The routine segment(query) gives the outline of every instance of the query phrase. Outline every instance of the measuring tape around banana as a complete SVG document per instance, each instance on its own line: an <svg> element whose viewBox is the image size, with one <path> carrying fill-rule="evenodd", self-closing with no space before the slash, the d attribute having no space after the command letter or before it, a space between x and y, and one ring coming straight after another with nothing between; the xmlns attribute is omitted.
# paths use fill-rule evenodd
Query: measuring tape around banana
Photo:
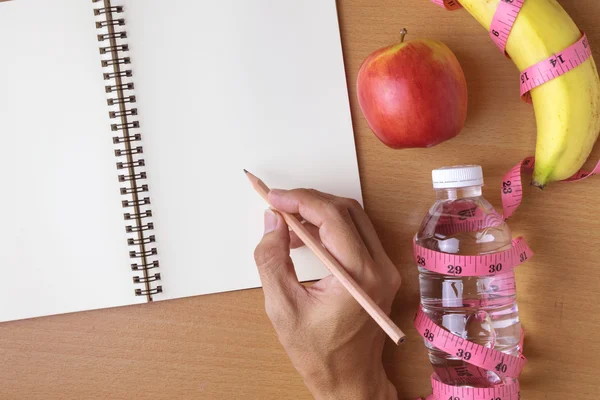
<svg viewBox="0 0 600 400"><path fill-rule="evenodd" d="M510 33L518 15L523 5L524 0L501 0L497 8L491 23L490 30L490 35L492 40L503 53L506 53L506 46Z"/></svg>
<svg viewBox="0 0 600 400"><path fill-rule="evenodd" d="M581 38L576 42L561 52L554 54L521 72L520 93L523 100L530 103L531 99L529 92L533 89L568 72L583 63L592 55L586 35L583 32ZM497 47L505 54L506 46L510 34L525 0L500 0L490 26L490 37ZM451 11L462 8L457 0L430 0L434 3Z"/></svg>
<svg viewBox="0 0 600 400"><path fill-rule="evenodd" d="M533 89L562 75L577 67L588 59L592 55L587 37L583 32L580 39L575 43L563 51L555 54L540 62L522 71L520 77L520 90L521 98L526 102L531 103L531 97L529 92Z"/></svg>

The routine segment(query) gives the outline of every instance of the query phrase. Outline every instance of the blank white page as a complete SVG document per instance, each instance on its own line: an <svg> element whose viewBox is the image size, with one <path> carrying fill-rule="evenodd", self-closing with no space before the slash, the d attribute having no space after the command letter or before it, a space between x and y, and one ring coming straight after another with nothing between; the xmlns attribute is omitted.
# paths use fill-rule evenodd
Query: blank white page
<svg viewBox="0 0 600 400"><path fill-rule="evenodd" d="M2 186L0 197L0 321L10 320L144 302L145 298L135 297L127 245L110 125L91 0L20 0L0 3L0 182Z"/></svg>
<svg viewBox="0 0 600 400"><path fill-rule="evenodd" d="M262 235L264 203L252 189L241 170L245 167L273 187L310 187L361 200L361 194L335 2L331 0L170 0L120 0L112 3L126 5L125 13L144 142L144 149L151 192L164 294L155 296L157 300L260 286L260 282L253 259L253 251ZM294 253L298 275L303 280L320 278L327 272L312 255L303 250Z"/></svg>

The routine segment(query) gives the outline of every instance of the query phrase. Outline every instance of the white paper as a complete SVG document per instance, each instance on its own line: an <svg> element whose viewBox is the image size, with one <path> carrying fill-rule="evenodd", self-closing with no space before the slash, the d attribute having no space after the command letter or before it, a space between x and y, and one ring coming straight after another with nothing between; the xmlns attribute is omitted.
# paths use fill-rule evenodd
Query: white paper
<svg viewBox="0 0 600 400"><path fill-rule="evenodd" d="M0 3L0 269L0 321L144 302L145 298L135 296L119 192L119 187L106 101L91 0L19 0Z"/></svg>
<svg viewBox="0 0 600 400"><path fill-rule="evenodd" d="M241 170L245 167L273 187L310 187L361 200L361 194L335 4L335 0L198 0L122 0L114 4L125 4L129 39L148 170L164 292L155 299L165 299L260 286L260 282L252 256L254 248L261 238L264 203L252 189ZM303 280L320 278L327 272L312 255L304 249L294 254L298 276Z"/></svg>
<svg viewBox="0 0 600 400"><path fill-rule="evenodd" d="M143 138L143 143L161 266L163 292L157 300L260 286L252 254L261 236L264 204L247 181L241 169L248 168L274 187L310 187L361 200L359 180L334 0L282 1L204 1L113 0L113 5L125 4L127 25ZM0 292L0 321L145 302L145 297L135 297L123 215L107 104L91 2L80 0L19 0L0 4L0 165L0 275L3 283ZM327 272L308 251L293 252L300 280L317 279Z"/></svg>

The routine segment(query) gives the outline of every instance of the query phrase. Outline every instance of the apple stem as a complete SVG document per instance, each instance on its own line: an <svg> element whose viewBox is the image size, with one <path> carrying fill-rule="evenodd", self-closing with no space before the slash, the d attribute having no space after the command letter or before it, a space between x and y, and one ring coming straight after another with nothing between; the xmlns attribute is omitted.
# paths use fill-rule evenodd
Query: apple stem
<svg viewBox="0 0 600 400"><path fill-rule="evenodd" d="M403 43L404 41L404 39L408 32L406 28L403 28L400 33L400 43Z"/></svg>

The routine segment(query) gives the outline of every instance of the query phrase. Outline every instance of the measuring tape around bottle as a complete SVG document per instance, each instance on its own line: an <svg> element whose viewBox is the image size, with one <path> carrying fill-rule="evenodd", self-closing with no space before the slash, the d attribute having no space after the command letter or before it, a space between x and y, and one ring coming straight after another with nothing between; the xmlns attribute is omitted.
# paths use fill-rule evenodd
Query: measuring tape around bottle
<svg viewBox="0 0 600 400"><path fill-rule="evenodd" d="M510 400L519 398L518 377L527 361L522 355L514 356L468 341L438 325L426 315L421 306L414 320L415 329L433 346L446 353L459 358L466 362L466 366L450 368L441 368L432 375L433 399L445 400L449 398L459 400L486 400L491 399ZM493 307L507 297L516 295L514 274L509 273L512 269L532 256L533 254L522 238L514 240L511 249L494 254L478 256L462 256L443 253L424 248L414 243L415 260L419 266L444 275L465 276L481 276L478 291L482 297L477 304L469 304L471 308ZM490 387L477 388L489 384L487 371L493 371L508 382ZM444 384L439 377L469 386L476 388L462 387ZM520 348L522 350L522 334Z"/></svg>
<svg viewBox="0 0 600 400"><path fill-rule="evenodd" d="M441 381L438 372L432 374L431 379L433 394L426 399L431 400L516 400L520 399L520 387L517 379L525 365L527 360L520 354L516 356L506 354L490 348L473 343L449 332L434 323L420 307L415 319L415 326L420 334L435 347L467 362L466 366L456 367L443 371L450 375L454 374L465 386L455 386L446 384ZM488 383L487 370L495 371L498 376L502 376L506 382L489 387L476 387Z"/></svg>
<svg viewBox="0 0 600 400"><path fill-rule="evenodd" d="M514 240L510 249L492 254L475 256L456 255L440 252L422 247L415 242L413 244L415 260L418 265L428 270L439 274L465 277L493 275L509 271L530 258L534 254L521 236L520 237Z"/></svg>
<svg viewBox="0 0 600 400"><path fill-rule="evenodd" d="M467 204L461 205L460 202L456 202L452 204L454 209L439 217L436 226L436 232L447 235L463 232L470 232L482 230L488 228L499 226L504 221L501 215L494 210L485 214L479 207L472 207L472 204Z"/></svg>
<svg viewBox="0 0 600 400"><path fill-rule="evenodd" d="M444 384L437 375L445 373L447 379L470 386L482 386L487 380L487 370L495 371L499 376L517 378L526 361L522 356L516 357L467 341L436 324L420 308L415 319L415 326L418 332L435 347L449 354L463 359L468 365L442 370L432 375L433 394L426 400L520 400L520 389L517 379L509 383L486 388L463 387ZM514 239L512 248L503 252L481 256L460 256L433 251L414 244L415 261L419 266L444 275L465 276L482 276L481 299L479 304L471 304L476 307L494 306L495 300L516 294L514 275L506 273L530 258L533 254L522 238ZM441 227L447 233L463 232L475 228L498 226L515 212L522 200L522 188L521 173L532 173L535 165L534 157L527 157L510 170L503 178L501 192L503 215L493 213L485 219L482 212L468 207L456 212L454 217L443 217ZM566 181L572 182L582 180L600 172L600 163L591 171L580 171ZM493 365L489 361L490 353L492 360L509 360L511 367L503 361ZM520 349L522 348L522 335Z"/></svg>
<svg viewBox="0 0 600 400"><path fill-rule="evenodd" d="M463 360L467 363L466 367L457 367L445 372L450 375L454 374L453 380L462 382L468 387L448 385L442 382L437 371L431 378L433 393L427 400L486 400L490 399L497 400L520 400L520 387L517 379L527 361L521 354L515 356L471 342L446 330L438 325L426 315L422 307L419 307L414 323L415 327L421 336L433 346L446 353ZM483 385L488 383L488 376L486 371L495 371L497 375L505 379L506 383L498 384L491 387L472 387L478 384ZM523 333L521 334L520 350L522 348Z"/></svg>
<svg viewBox="0 0 600 400"><path fill-rule="evenodd" d="M462 360L466 363L456 367L434 368L435 373L431 377L433 393L427 400L520 400L520 387L517 379L526 363L526 359L522 355L514 356L469 341L448 331L428 317L421 306L413 322L420 335L434 347L454 357ZM534 254L521 237L513 241L511 248L505 251L487 255L475 256L466 256L443 253L421 247L413 242L415 262L421 267L443 275L462 276L479 276L478 289L480 300L467 304L472 308L493 307L503 302L507 296L516 296L515 276L510 272L518 265L530 258ZM491 213L487 219L484 213L477 208L470 208L468 202L457 202L452 205L457 210L448 210L454 217L442 216L438 222L443 230L450 232L456 232L475 227L493 227L504 223L504 218L496 213ZM505 382L486 387L490 384L488 370L493 372ZM451 381L465 386L456 386L443 383L443 381ZM520 351L522 351L523 335L521 333ZM460 300L463 307L464 300Z"/></svg>
<svg viewBox="0 0 600 400"><path fill-rule="evenodd" d="M432 374L431 381L435 394L429 397L428 400L471 400L475 399L496 400L520 400L520 386L517 380L516 382L509 384L504 384L489 388L456 387L443 384Z"/></svg>
<svg viewBox="0 0 600 400"><path fill-rule="evenodd" d="M460 358L472 365L491 371L495 371L499 376L513 378L518 378L526 363L526 359L522 355L518 356L513 356L466 340L459 336L454 334L439 326L426 315L422 307L420 307L415 318L414 324L418 332L430 343L438 349L443 351L449 354Z"/></svg>

